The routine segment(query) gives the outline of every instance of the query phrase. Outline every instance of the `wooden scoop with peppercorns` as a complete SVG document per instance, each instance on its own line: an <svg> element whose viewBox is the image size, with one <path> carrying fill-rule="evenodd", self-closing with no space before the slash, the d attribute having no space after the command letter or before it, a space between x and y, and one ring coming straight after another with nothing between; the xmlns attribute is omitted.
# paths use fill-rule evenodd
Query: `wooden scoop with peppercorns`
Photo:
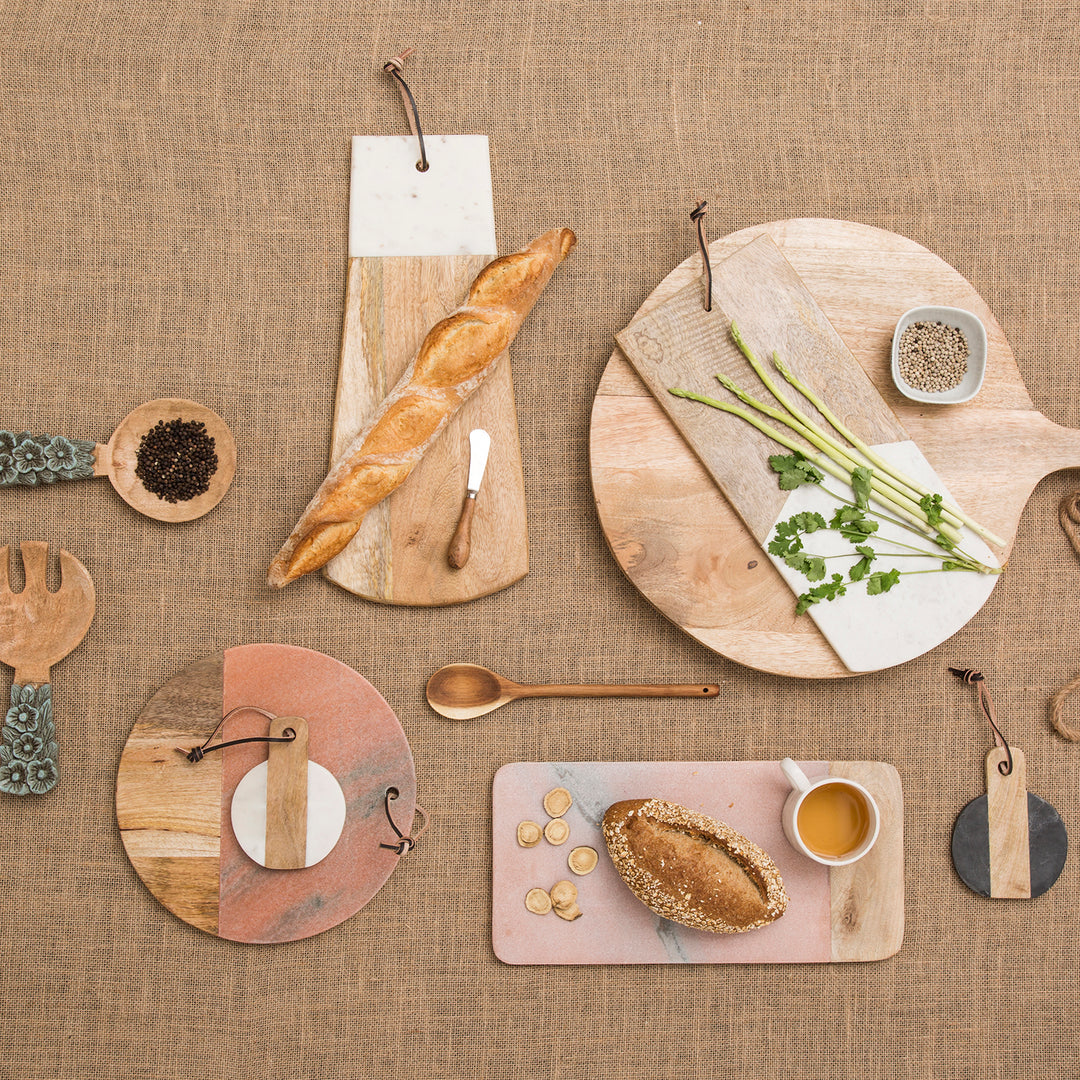
<svg viewBox="0 0 1080 1080"><path fill-rule="evenodd" d="M57 481L107 476L117 493L138 512L158 520L176 522L193 520L209 512L226 494L235 472L236 448L232 434L222 418L204 406L184 399L156 399L135 409L124 418L105 445L83 439L0 430L0 487L49 485Z"/></svg>

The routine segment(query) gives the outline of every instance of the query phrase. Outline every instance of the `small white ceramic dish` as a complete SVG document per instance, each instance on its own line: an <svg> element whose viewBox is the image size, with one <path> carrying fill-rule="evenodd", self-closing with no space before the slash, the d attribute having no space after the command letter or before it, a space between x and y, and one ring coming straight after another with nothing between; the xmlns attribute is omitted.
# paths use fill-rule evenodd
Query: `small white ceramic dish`
<svg viewBox="0 0 1080 1080"><path fill-rule="evenodd" d="M985 328L980 319L969 311L957 308L930 305L916 307L904 313L897 322L892 341L891 371L894 384L905 397L915 401L936 404L953 404L965 402L973 398L980 390L985 373L987 354L987 338ZM938 322L960 329L967 340L970 352L966 374L958 385L946 391L928 392L914 388L904 381L899 371L899 344L901 336L907 327L916 322Z"/></svg>

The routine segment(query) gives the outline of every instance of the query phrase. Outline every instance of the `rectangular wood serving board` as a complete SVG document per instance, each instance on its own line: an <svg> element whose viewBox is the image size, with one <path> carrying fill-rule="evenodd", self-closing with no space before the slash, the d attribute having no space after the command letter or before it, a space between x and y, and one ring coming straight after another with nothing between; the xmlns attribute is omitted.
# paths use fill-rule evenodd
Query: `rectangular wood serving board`
<svg viewBox="0 0 1080 1080"><path fill-rule="evenodd" d="M890 764L864 761L800 762L810 780L833 774L858 780L875 796L881 811L881 832L873 850L848 868L826 868L796 852L784 835L780 813L790 790L777 762L629 762L511 763L499 769L493 783L492 941L496 956L507 964L522 965L743 963L748 964L854 962L882 960L900 951L904 930L903 798L899 774ZM654 915L626 886L607 854L600 826L607 807L623 798L663 798L725 822L766 850L780 869L790 901L785 914L773 924L742 934L720 935L688 928ZM570 827L569 839L558 847L543 840L534 848L523 848L515 841L518 822L531 819L543 828L549 819L543 808L543 796L554 787L566 787L574 801L564 818ZM547 888L564 879L576 884L582 917L568 923L553 913L538 917L524 906L529 888ZM567 855L578 846L592 846L600 856L595 871L579 878L568 869Z"/></svg>

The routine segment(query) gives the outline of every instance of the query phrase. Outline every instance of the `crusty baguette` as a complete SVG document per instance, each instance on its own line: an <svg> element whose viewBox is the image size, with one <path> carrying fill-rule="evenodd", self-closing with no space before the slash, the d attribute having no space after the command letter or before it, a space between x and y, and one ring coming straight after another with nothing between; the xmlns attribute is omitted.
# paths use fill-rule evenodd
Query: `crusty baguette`
<svg viewBox="0 0 1080 1080"><path fill-rule="evenodd" d="M779 871L767 853L726 824L671 802L655 799L637 799L614 803L605 813L602 829L614 866L637 897L657 915L688 926L717 933L739 933L772 923L784 913L788 900Z"/></svg>
<svg viewBox="0 0 1080 1080"><path fill-rule="evenodd" d="M478 274L463 305L431 328L413 361L366 425L337 460L268 570L268 583L278 588L324 565L350 542L368 511L402 484L463 401L478 387L511 342L554 271L577 241L569 228L548 231L521 251L495 259Z"/></svg>

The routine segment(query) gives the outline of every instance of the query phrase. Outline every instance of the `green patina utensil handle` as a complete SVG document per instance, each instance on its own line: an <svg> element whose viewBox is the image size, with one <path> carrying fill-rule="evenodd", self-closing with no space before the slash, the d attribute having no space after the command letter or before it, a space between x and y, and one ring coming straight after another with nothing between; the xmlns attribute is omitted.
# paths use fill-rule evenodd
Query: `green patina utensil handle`
<svg viewBox="0 0 1080 1080"><path fill-rule="evenodd" d="M14 795L45 794L54 787L58 779L58 750L53 719L50 683L20 685L13 682L8 708L0 735L0 791Z"/></svg>
<svg viewBox="0 0 1080 1080"><path fill-rule="evenodd" d="M16 432L0 429L0 487L31 486L54 483L59 480L76 480L94 477L97 446L93 441L63 436L32 435L28 432Z"/></svg>

